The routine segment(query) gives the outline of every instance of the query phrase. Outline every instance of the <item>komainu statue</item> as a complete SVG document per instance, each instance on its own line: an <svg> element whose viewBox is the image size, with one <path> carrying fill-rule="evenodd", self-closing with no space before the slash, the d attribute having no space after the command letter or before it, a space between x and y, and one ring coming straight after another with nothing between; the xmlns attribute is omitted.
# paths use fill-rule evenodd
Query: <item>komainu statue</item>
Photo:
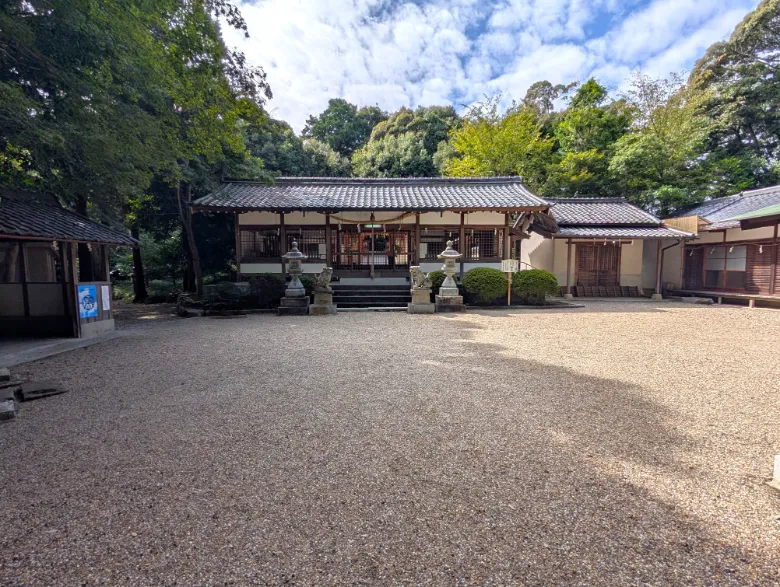
<svg viewBox="0 0 780 587"><path fill-rule="evenodd" d="M429 276L423 272L419 266L412 266L410 269L412 285L412 289L430 289L432 286L432 282Z"/></svg>
<svg viewBox="0 0 780 587"><path fill-rule="evenodd" d="M333 269L329 267L325 267L322 271L316 278L315 282L314 291L321 293L332 293L333 289L330 287L331 278L332 280Z"/></svg>

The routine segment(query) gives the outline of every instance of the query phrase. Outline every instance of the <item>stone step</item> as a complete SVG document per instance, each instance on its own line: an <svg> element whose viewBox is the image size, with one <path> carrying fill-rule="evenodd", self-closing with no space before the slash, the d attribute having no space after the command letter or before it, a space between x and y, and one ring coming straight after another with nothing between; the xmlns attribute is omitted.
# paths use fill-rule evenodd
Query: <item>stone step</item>
<svg viewBox="0 0 780 587"><path fill-rule="evenodd" d="M401 308L406 310L408 304L395 301L371 301L369 302L339 302L337 305L338 310L347 309L358 309L387 308Z"/></svg>

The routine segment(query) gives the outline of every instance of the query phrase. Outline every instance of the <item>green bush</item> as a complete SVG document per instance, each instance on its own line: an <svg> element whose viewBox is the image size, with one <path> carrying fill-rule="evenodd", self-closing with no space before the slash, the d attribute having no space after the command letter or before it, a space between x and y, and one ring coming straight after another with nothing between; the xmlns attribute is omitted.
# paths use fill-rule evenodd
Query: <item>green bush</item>
<svg viewBox="0 0 780 587"><path fill-rule="evenodd" d="M442 284L446 277L445 273L441 270L436 270L429 273L428 275L431 280L432 284L432 294L437 295Z"/></svg>
<svg viewBox="0 0 780 587"><path fill-rule="evenodd" d="M313 294L314 288L316 281L316 277L311 275L301 275L300 280L305 289L306 295L310 296Z"/></svg>
<svg viewBox="0 0 780 587"><path fill-rule="evenodd" d="M493 304L498 298L507 294L508 282L506 275L498 269L486 267L477 267L466 272L462 280L463 286L469 297L477 304Z"/></svg>
<svg viewBox="0 0 780 587"><path fill-rule="evenodd" d="M512 289L513 293L519 297L523 303L531 305L544 305L547 295L557 295L559 287L556 277L551 273L547 271L539 269L532 269L517 272L513 276Z"/></svg>
<svg viewBox="0 0 780 587"><path fill-rule="evenodd" d="M282 275L269 273L253 276L249 281L252 301L257 307L263 309L277 307L285 293L286 285L285 279Z"/></svg>

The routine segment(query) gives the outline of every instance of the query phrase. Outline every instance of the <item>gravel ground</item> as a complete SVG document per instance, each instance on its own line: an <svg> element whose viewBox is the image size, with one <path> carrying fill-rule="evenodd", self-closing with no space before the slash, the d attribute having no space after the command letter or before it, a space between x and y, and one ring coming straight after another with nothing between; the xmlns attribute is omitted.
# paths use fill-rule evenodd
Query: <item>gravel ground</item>
<svg viewBox="0 0 780 587"><path fill-rule="evenodd" d="M780 311L613 302L548 312L510 310L431 316L390 313L350 313L318 318L262 315L230 319L192 318L132 330L120 339L17 368L21 376L62 379L72 392L23 405L18 421L0 427L0 489L3 499L0 533L0 585L153 585L282 584L771 585L780 583L780 494L766 486L774 453L780 453L779 353Z"/></svg>

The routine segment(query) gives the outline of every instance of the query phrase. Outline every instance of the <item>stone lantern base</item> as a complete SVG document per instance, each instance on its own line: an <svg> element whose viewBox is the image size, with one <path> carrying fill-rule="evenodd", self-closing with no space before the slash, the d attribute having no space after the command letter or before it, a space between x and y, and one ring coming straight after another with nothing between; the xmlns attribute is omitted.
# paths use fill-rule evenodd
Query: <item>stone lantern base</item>
<svg viewBox="0 0 780 587"><path fill-rule="evenodd" d="M314 303L310 305L308 311L309 315L335 315L337 312L337 308L333 301L333 294L325 292L314 292Z"/></svg>
<svg viewBox="0 0 780 587"><path fill-rule="evenodd" d="M465 307L462 295L440 295L435 296L436 303L435 304L436 312L465 312Z"/></svg>
<svg viewBox="0 0 780 587"><path fill-rule="evenodd" d="M290 315L308 315L309 311L310 300L309 297L304 295L303 297L295 296L296 297L287 296L283 297L277 312L279 316Z"/></svg>
<svg viewBox="0 0 780 587"><path fill-rule="evenodd" d="M412 299L411 303L408 303L407 308L408 313L412 314L435 313L435 308L434 304L430 302L430 298L431 290L428 288L411 289Z"/></svg>

